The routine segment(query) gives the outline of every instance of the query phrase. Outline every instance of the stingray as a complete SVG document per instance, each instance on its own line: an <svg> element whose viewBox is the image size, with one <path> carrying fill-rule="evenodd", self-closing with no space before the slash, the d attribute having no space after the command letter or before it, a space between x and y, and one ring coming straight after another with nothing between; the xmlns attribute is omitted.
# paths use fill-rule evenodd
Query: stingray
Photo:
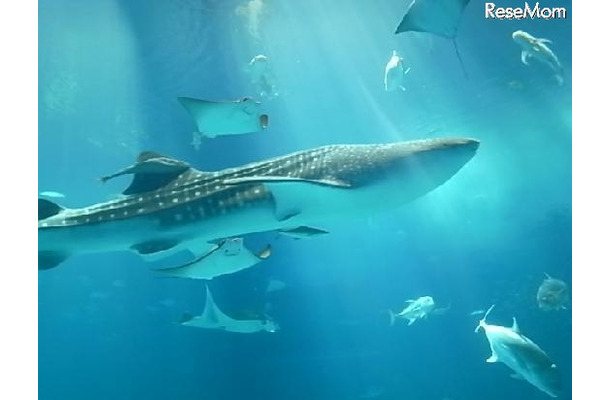
<svg viewBox="0 0 610 400"><path fill-rule="evenodd" d="M460 64L466 76L466 71L464 67L463 62L456 45L455 39L463 13L470 0L414 0L409 6L402 20L396 29L395 34L408 31L425 32L447 38L452 40Z"/></svg>
<svg viewBox="0 0 610 400"><path fill-rule="evenodd" d="M204 309L201 315L195 316L187 313L183 315L179 322L183 326L188 326L198 328L223 330L238 333L275 332L280 328L276 322L266 316L258 316L251 318L237 319L224 313L216 304L209 289L206 284L206 301Z"/></svg>
<svg viewBox="0 0 610 400"><path fill-rule="evenodd" d="M268 115L261 112L261 103L256 101L249 97L236 100L222 101L214 101L183 97L179 97L178 100L193 118L201 135L212 138L222 135L230 135L250 133L260 131L268 127L269 120Z"/></svg>
<svg viewBox="0 0 610 400"><path fill-rule="evenodd" d="M215 277L240 271L252 267L270 256L270 248L269 246L257 254L252 253L251 251L244 247L242 238L230 238L222 241L216 245L209 251L194 260L182 265L175 267L161 269L157 269L156 272L171 277L212 280Z"/></svg>

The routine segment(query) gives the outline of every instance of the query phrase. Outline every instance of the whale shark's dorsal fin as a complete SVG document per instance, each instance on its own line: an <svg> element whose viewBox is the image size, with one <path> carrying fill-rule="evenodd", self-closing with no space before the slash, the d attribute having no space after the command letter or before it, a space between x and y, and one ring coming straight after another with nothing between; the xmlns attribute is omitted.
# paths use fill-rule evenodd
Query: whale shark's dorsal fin
<svg viewBox="0 0 610 400"><path fill-rule="evenodd" d="M52 216L56 215L65 208L53 202L46 199L38 198L38 221L43 220Z"/></svg>
<svg viewBox="0 0 610 400"><path fill-rule="evenodd" d="M514 332L520 334L520 330L516 319L517 318L513 317L513 324L511 328Z"/></svg>
<svg viewBox="0 0 610 400"><path fill-rule="evenodd" d="M137 158L136 163L113 174L100 178L101 182L105 182L119 176L130 174L134 175L132 182L122 193L128 195L147 192L155 190L165 186L187 171L191 169L190 165L185 162L167 157L155 152L146 151L139 154Z"/></svg>

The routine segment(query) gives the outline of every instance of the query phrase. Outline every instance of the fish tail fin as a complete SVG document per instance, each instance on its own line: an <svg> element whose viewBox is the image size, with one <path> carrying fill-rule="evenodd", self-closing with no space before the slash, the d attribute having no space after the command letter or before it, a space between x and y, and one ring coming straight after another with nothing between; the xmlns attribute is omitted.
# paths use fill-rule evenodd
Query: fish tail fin
<svg viewBox="0 0 610 400"><path fill-rule="evenodd" d="M390 318L390 321L389 326L394 326L396 318L396 314L395 314L390 310L388 310Z"/></svg>
<svg viewBox="0 0 610 400"><path fill-rule="evenodd" d="M469 77L465 68L463 61L459 52L455 38L452 39L452 40L457 57L461 67L467 80L469 79Z"/></svg>

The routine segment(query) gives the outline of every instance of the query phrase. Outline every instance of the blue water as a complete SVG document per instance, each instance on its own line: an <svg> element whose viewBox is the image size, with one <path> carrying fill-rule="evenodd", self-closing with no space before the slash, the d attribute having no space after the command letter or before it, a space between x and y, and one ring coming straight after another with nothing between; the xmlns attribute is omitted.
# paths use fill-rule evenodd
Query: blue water
<svg viewBox="0 0 610 400"><path fill-rule="evenodd" d="M447 183L413 203L353 221L322 226L332 234L302 241L265 233L249 239L253 249L271 243L272 257L250 269L215 279L208 284L222 310L265 309L282 327L278 332L246 335L184 327L176 324L184 312L201 313L206 295L202 281L157 278L148 264L131 252L76 255L56 268L39 272L39 399L402 399L423 400L544 399L549 397L526 382L512 379L506 365L484 363L490 352L484 333L473 333L479 318L468 313L497 304L489 322L508 326L515 315L523 333L544 349L560 368L566 389L561 398L571 398L571 309L543 312L536 304L536 289L547 273L571 285L571 2L548 0L541 5L568 7L568 20L486 21L483 2L472 0L465 11L456 41L468 77L460 66L451 40L423 33L393 33L409 2L400 0L256 0L248 12L236 12L249 3L245 0L89 0L40 0L39 5L39 189L64 193L61 205L79 207L112 199L128 185L127 177L101 184L96 179L131 164L141 150L154 150L185 161L202 170L214 170L327 144L386 142L448 136L472 136L482 141L477 155ZM271 124L264 132L205 140L198 151L191 143L194 124L175 98L182 96L234 100L254 93L243 67L257 54L267 54L277 79L279 96L263 103ZM532 61L529 68L521 63L519 48L510 37L517 28L547 39L566 70L565 85L558 86L547 67ZM414 323L389 326L388 309L399 310L406 300L429 294L450 311ZM383 71L393 49L399 52L411 68L404 92L384 92ZM284 290L265 293L270 278L286 283ZM503 6L524 4L506 0Z"/></svg>

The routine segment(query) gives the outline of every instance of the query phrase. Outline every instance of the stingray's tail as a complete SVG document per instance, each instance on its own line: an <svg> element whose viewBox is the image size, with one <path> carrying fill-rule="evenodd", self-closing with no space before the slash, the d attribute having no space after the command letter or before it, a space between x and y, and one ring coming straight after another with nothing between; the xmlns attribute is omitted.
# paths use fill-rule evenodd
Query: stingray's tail
<svg viewBox="0 0 610 400"><path fill-rule="evenodd" d="M452 39L455 51L460 64L466 78L467 79L469 79L468 74L463 63L463 61L460 54L458 50L457 44L455 38Z"/></svg>

